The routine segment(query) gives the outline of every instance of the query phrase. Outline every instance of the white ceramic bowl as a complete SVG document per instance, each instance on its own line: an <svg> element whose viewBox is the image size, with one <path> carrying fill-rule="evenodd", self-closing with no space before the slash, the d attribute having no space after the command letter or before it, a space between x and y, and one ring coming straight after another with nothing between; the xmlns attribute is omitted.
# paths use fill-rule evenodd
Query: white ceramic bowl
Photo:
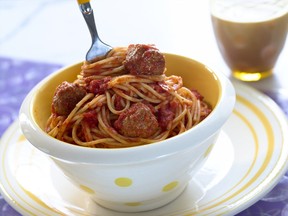
<svg viewBox="0 0 288 216"><path fill-rule="evenodd" d="M26 97L20 110L20 124L24 135L35 147L49 156L70 180L84 190L91 194L91 198L105 207L120 211L133 212L148 210L162 206L170 202L180 195L195 172L203 165L213 146L222 127L232 112L235 101L235 94L233 86L223 74L211 70L204 65L194 60L181 56L170 54L165 54L167 71L167 76L172 74L182 76L184 85L198 90L213 107L211 114L199 124L188 131L167 140L152 144L135 147L116 149L101 149L84 147L68 144L51 137L45 133L43 129L50 112L52 98L57 85L65 80L73 81L80 70L82 62L59 70L41 81Z"/></svg>

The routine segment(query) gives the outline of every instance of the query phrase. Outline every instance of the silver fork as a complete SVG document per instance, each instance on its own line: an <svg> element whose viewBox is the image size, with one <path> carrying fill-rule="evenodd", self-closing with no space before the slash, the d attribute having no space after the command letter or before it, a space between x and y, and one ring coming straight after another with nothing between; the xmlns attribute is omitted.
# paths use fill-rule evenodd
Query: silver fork
<svg viewBox="0 0 288 216"><path fill-rule="evenodd" d="M80 10L85 20L91 35L92 40L92 44L86 55L86 60L89 62L94 62L100 59L101 59L105 58L106 54L113 48L101 41L99 36L97 30L94 17L93 10L90 4L90 0L77 0L79 5Z"/></svg>

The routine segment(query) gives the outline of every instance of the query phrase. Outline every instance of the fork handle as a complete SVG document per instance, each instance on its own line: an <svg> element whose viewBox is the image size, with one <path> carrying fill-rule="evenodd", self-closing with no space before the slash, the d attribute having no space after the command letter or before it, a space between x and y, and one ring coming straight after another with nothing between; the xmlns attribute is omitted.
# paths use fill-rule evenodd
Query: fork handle
<svg viewBox="0 0 288 216"><path fill-rule="evenodd" d="M90 4L90 0L77 0L77 1L79 5L80 10L87 24L92 39L92 43L97 40L99 40L99 38L95 22L93 10Z"/></svg>
<svg viewBox="0 0 288 216"><path fill-rule="evenodd" d="M77 0L78 4L81 5L79 4L84 4L90 2L90 0Z"/></svg>

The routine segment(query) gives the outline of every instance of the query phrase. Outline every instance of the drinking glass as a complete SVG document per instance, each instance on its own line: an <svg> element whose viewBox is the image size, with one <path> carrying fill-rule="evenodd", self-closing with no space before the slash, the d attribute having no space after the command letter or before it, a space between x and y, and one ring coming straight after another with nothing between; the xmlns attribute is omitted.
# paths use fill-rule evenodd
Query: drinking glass
<svg viewBox="0 0 288 216"><path fill-rule="evenodd" d="M220 51L225 61L231 70L234 77L243 81L256 81L262 79L271 75L274 67L285 43L288 29L288 0L211 0L210 4L212 24L217 43Z"/></svg>

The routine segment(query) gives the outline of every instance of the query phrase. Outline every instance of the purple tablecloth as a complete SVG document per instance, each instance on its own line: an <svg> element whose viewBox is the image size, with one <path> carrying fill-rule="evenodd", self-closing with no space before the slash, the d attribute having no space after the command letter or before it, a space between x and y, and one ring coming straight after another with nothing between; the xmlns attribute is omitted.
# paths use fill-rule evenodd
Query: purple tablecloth
<svg viewBox="0 0 288 216"><path fill-rule="evenodd" d="M2 57L0 57L0 137L12 122L17 118L19 109L22 101L26 95L32 88L37 83L46 76L57 69L61 67L61 65L27 61L11 59ZM249 215L253 216L257 215L274 216L280 216L288 215L288 175L287 173L272 191L261 200L249 208L238 214L238 216L244 216ZM274 92L266 92L271 98L275 100L288 116L288 95L280 95ZM0 194L0 216L18 216L19 214L10 206L6 202Z"/></svg>
<svg viewBox="0 0 288 216"><path fill-rule="evenodd" d="M18 112L22 101L27 94L33 87L37 83L46 76L62 66L59 65L43 63L41 62L32 62L12 59L0 57L0 138L10 124L16 120L18 116ZM20 215L12 207L8 205L0 193L0 216L16 216Z"/></svg>

